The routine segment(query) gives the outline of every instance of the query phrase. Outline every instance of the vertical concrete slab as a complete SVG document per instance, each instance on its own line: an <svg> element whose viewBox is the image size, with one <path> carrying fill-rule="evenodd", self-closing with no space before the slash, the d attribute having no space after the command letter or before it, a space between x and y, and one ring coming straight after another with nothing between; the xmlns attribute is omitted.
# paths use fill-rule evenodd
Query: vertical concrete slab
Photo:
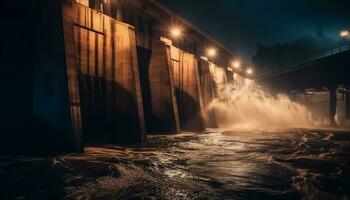
<svg viewBox="0 0 350 200"><path fill-rule="evenodd" d="M211 74L213 77L215 87L214 94L215 97L220 97L225 89L227 85L227 79L225 69L221 67L214 64L215 63L210 63L209 65L209 69Z"/></svg>
<svg viewBox="0 0 350 200"><path fill-rule="evenodd" d="M145 133L143 112L138 67L134 30L131 26L117 21L95 10L90 9L78 3L70 1L63 1L63 21L66 56L69 92L73 126L75 127L75 134L78 148L82 149L84 143L133 143L141 141L145 138Z"/></svg>
<svg viewBox="0 0 350 200"><path fill-rule="evenodd" d="M68 87L69 101L71 116L71 122L73 129L75 145L75 151L83 151L83 145L81 132L82 132L81 116L80 97L78 79L78 71L77 64L75 58L75 53L76 47L75 45L74 26L70 25L74 23L72 13L77 10L71 6L67 6L69 2L65 1L62 5L63 30L65 49L65 57L67 74L68 82Z"/></svg>
<svg viewBox="0 0 350 200"><path fill-rule="evenodd" d="M203 113L203 105L200 88L200 83L198 69L198 62L192 54L183 51L175 47L171 46L171 54L172 64L174 76L174 84L176 92L177 104L178 105L180 124L181 130L190 131L202 131L204 130L202 117Z"/></svg>
<svg viewBox="0 0 350 200"><path fill-rule="evenodd" d="M205 108L214 98L214 82L213 77L210 72L209 66L209 62L206 61L201 59L199 62L199 69L200 81L202 98L204 106Z"/></svg>
<svg viewBox="0 0 350 200"><path fill-rule="evenodd" d="M140 128L141 140L144 141L146 140L146 126L144 112L143 101L142 94L141 81L140 70L137 53L136 37L134 28L128 27L129 31L130 51L132 69L134 82L135 100L136 98L138 112L138 116Z"/></svg>
<svg viewBox="0 0 350 200"><path fill-rule="evenodd" d="M203 104L203 118L205 122L205 127L208 128L215 128L217 127L217 123L215 117L215 113L208 109L208 107L211 102L215 97L214 95L215 87L215 83L212 75L209 68L210 63L206 60L200 59L199 62L199 69L200 85Z"/></svg>
<svg viewBox="0 0 350 200"><path fill-rule="evenodd" d="M145 128L143 108L142 98L141 91L139 70L137 58L135 36L134 29L122 23L115 21L115 41L114 39L116 50L115 54L116 56L116 81L118 85L125 90L130 92L133 96L132 103L124 96L119 96L119 92L117 99L117 109L123 113L130 115L130 116L124 119L128 119L125 123L129 123L129 119L136 121L139 123L134 125L139 126L139 131L141 135L141 139L144 140L145 138ZM121 123L125 120L121 118ZM123 99L123 100L118 102L119 99ZM130 112L131 110L135 110L134 112ZM133 114L137 113L137 115Z"/></svg>
<svg viewBox="0 0 350 200"><path fill-rule="evenodd" d="M152 45L152 53L148 70L149 74L150 100L151 104L151 118L149 127L149 131L156 132L176 132L180 131L179 117L174 85L173 72L171 62L170 51L170 47L165 44L161 42L154 41Z"/></svg>
<svg viewBox="0 0 350 200"><path fill-rule="evenodd" d="M32 95L28 101L31 104L28 108L32 109L33 115L33 119L26 119L30 123L34 122L31 129L23 130L23 137L17 137L17 140L23 141L23 145L19 143L11 145L18 149L29 147L23 153L28 154L37 153L41 154L54 153L65 151L73 151L74 146L78 146L74 137L75 128L73 123L79 123L79 121L73 121L71 115L76 111L74 104L71 106L69 99L68 85L71 81L67 75L64 42L64 31L62 25L62 1L56 0L51 1L39 1L35 2L35 8L40 7L39 17L33 21L37 24L37 30L26 30L29 34L33 34L30 39L33 40L33 45L32 50L27 52L33 52L31 60L25 60L25 67L34 70L30 73L25 74L33 80L32 91ZM17 55L15 59L22 59L21 55ZM24 28L21 24L22 20L17 26ZM24 126L20 122L16 126ZM27 82L22 86L27 85L31 84Z"/></svg>

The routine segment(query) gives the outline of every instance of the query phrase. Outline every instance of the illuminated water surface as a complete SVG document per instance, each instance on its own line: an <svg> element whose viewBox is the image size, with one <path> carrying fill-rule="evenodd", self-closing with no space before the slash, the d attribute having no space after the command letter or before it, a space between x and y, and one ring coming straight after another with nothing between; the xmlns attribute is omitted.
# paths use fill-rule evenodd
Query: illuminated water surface
<svg viewBox="0 0 350 200"><path fill-rule="evenodd" d="M182 134L174 136L149 136L149 143L140 148L98 147L86 147L86 155L72 155L56 158L54 168L67 170L64 189L67 198L138 199L260 199L268 198L293 199L321 199L348 198L350 181L349 166L350 134L343 132L298 130L276 130L272 131L236 132L227 131L221 132L215 131L204 134Z"/></svg>

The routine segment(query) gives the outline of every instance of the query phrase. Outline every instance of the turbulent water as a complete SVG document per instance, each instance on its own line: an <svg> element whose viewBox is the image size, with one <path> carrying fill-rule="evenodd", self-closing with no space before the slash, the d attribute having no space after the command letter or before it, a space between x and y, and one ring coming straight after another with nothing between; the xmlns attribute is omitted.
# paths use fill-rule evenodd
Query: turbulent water
<svg viewBox="0 0 350 200"><path fill-rule="evenodd" d="M0 172L1 197L12 199L119 199L269 199L348 199L350 190L350 133L342 132L299 130L259 131L251 132L217 131L201 134L196 133L173 135L159 135L149 136L148 143L137 147L97 146L87 147L85 154L73 154L52 158L41 159L13 158L1 159Z"/></svg>
<svg viewBox="0 0 350 200"><path fill-rule="evenodd" d="M213 100L207 109L215 112L216 119L220 127L225 128L234 128L235 130L250 129L283 128L315 128L323 124L319 123L325 121L323 116L317 116L310 112L308 108L291 100L287 95L280 94L274 96L258 85L251 81L246 81L242 86L238 87L232 86L226 87L219 92L218 91L219 97Z"/></svg>
<svg viewBox="0 0 350 200"><path fill-rule="evenodd" d="M91 146L85 148L85 154L72 154L50 158L4 157L0 157L0 199L165 199L330 199L349 199L350 191L350 132L315 130L317 119L306 107L291 101L286 95L272 96L253 83L248 83L239 88L222 87L218 98L211 103L209 109L214 111L221 128L203 133L186 133L174 135L149 135L146 144L130 147L106 146Z"/></svg>
<svg viewBox="0 0 350 200"><path fill-rule="evenodd" d="M105 169L106 175L92 181L81 175L67 179L67 183L74 186L65 190L72 198L103 197L114 197L124 199L130 198L163 199L248 199L276 198L285 199L291 198L320 199L348 198L349 190L349 135L309 131L289 131L287 132L248 132L244 133L234 132L214 133L201 135L163 136L155 136L150 138L151 143L149 147L142 149L96 148L88 148L86 157L88 162ZM75 187L73 183L87 179L86 183ZM73 157L62 162L74 163Z"/></svg>

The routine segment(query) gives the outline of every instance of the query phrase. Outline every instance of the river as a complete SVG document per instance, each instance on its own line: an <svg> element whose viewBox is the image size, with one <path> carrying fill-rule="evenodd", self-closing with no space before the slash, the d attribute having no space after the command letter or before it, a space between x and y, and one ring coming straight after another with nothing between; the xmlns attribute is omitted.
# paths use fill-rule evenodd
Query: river
<svg viewBox="0 0 350 200"><path fill-rule="evenodd" d="M85 148L86 154L71 154L42 160L32 159L23 160L27 165L20 164L19 160L1 166L0 174L6 178L0 181L14 197L28 199L203 199L348 199L350 191L350 133L341 131L294 129L287 130L247 131L210 130L204 133L185 133L174 135L148 135L148 142L142 145L126 147L112 146L90 146ZM11 174L11 169L16 172Z"/></svg>

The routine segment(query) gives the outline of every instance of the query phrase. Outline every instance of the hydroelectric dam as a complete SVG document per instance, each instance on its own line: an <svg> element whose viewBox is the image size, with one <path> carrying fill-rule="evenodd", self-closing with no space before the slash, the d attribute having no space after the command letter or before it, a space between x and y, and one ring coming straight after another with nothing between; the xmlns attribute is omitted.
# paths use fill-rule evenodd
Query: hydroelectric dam
<svg viewBox="0 0 350 200"><path fill-rule="evenodd" d="M350 58L350 43L346 41L279 71L263 75L256 72L251 65L243 62L234 48L228 48L180 16L162 0L12 0L0 3L6 7L0 13L1 26L0 37L1 92L0 147L0 199L59 200L86 199L164 199L168 200L211 199L350 199L350 80L349 76ZM238 1L181 1L188 3L191 9L205 8L216 23L224 22L225 13L231 9L206 8L205 5L221 4L234 6ZM264 17L251 11L253 6L249 4L249 16ZM327 14L331 7L332 2L327 2ZM270 11L267 7L261 11L265 14ZM350 40L350 32L342 31L346 35ZM320 9L312 4L312 10Z"/></svg>
<svg viewBox="0 0 350 200"><path fill-rule="evenodd" d="M56 1L37 1L34 6L29 2L13 3L27 18L16 17L9 14L5 16L13 23L8 25L11 31L5 34L4 46L8 46L3 61L11 73L15 66L27 73L18 78L12 89L6 89L9 98L4 100L5 107L3 133L12 132L1 140L2 153L12 152L38 153L67 151L75 151L82 152L85 144L134 144L144 141L147 133L176 133L182 131L202 131L206 128L217 127L213 113L206 113L208 104L227 84L242 83L246 77L243 71L234 71L230 65L237 55L155 0L136 1L68 0ZM23 91L18 94L13 91Z"/></svg>
<svg viewBox="0 0 350 200"><path fill-rule="evenodd" d="M4 74L10 74L3 78L3 87L10 83L12 87L4 87L3 105L7 105L4 109L1 130L4 135L0 146L4 155L10 152L25 153L82 152L87 144L135 144L144 142L148 133L178 133L182 131L201 132L211 128L217 128L238 122L258 126L262 124L266 127L265 119L273 119L276 126L287 124L291 121L312 121L308 111L291 101L283 102L283 98L276 99L250 87L252 80L261 85L280 93L289 94L291 99L309 108L319 114L319 121L327 121L334 125L337 116L346 125L350 115L348 66L349 66L349 42L331 48L315 59L307 60L284 71L260 76L249 73L249 68L245 65L237 68L238 55L206 34L159 2L154 0L133 1L85 0L58 0L50 2L43 0L33 4L28 1L11 3L26 17L18 17L5 13L4 19L8 19L8 31L3 33L3 46L7 47L3 54ZM13 81L11 74L18 74L17 81ZM271 109L279 110L271 113Z"/></svg>

